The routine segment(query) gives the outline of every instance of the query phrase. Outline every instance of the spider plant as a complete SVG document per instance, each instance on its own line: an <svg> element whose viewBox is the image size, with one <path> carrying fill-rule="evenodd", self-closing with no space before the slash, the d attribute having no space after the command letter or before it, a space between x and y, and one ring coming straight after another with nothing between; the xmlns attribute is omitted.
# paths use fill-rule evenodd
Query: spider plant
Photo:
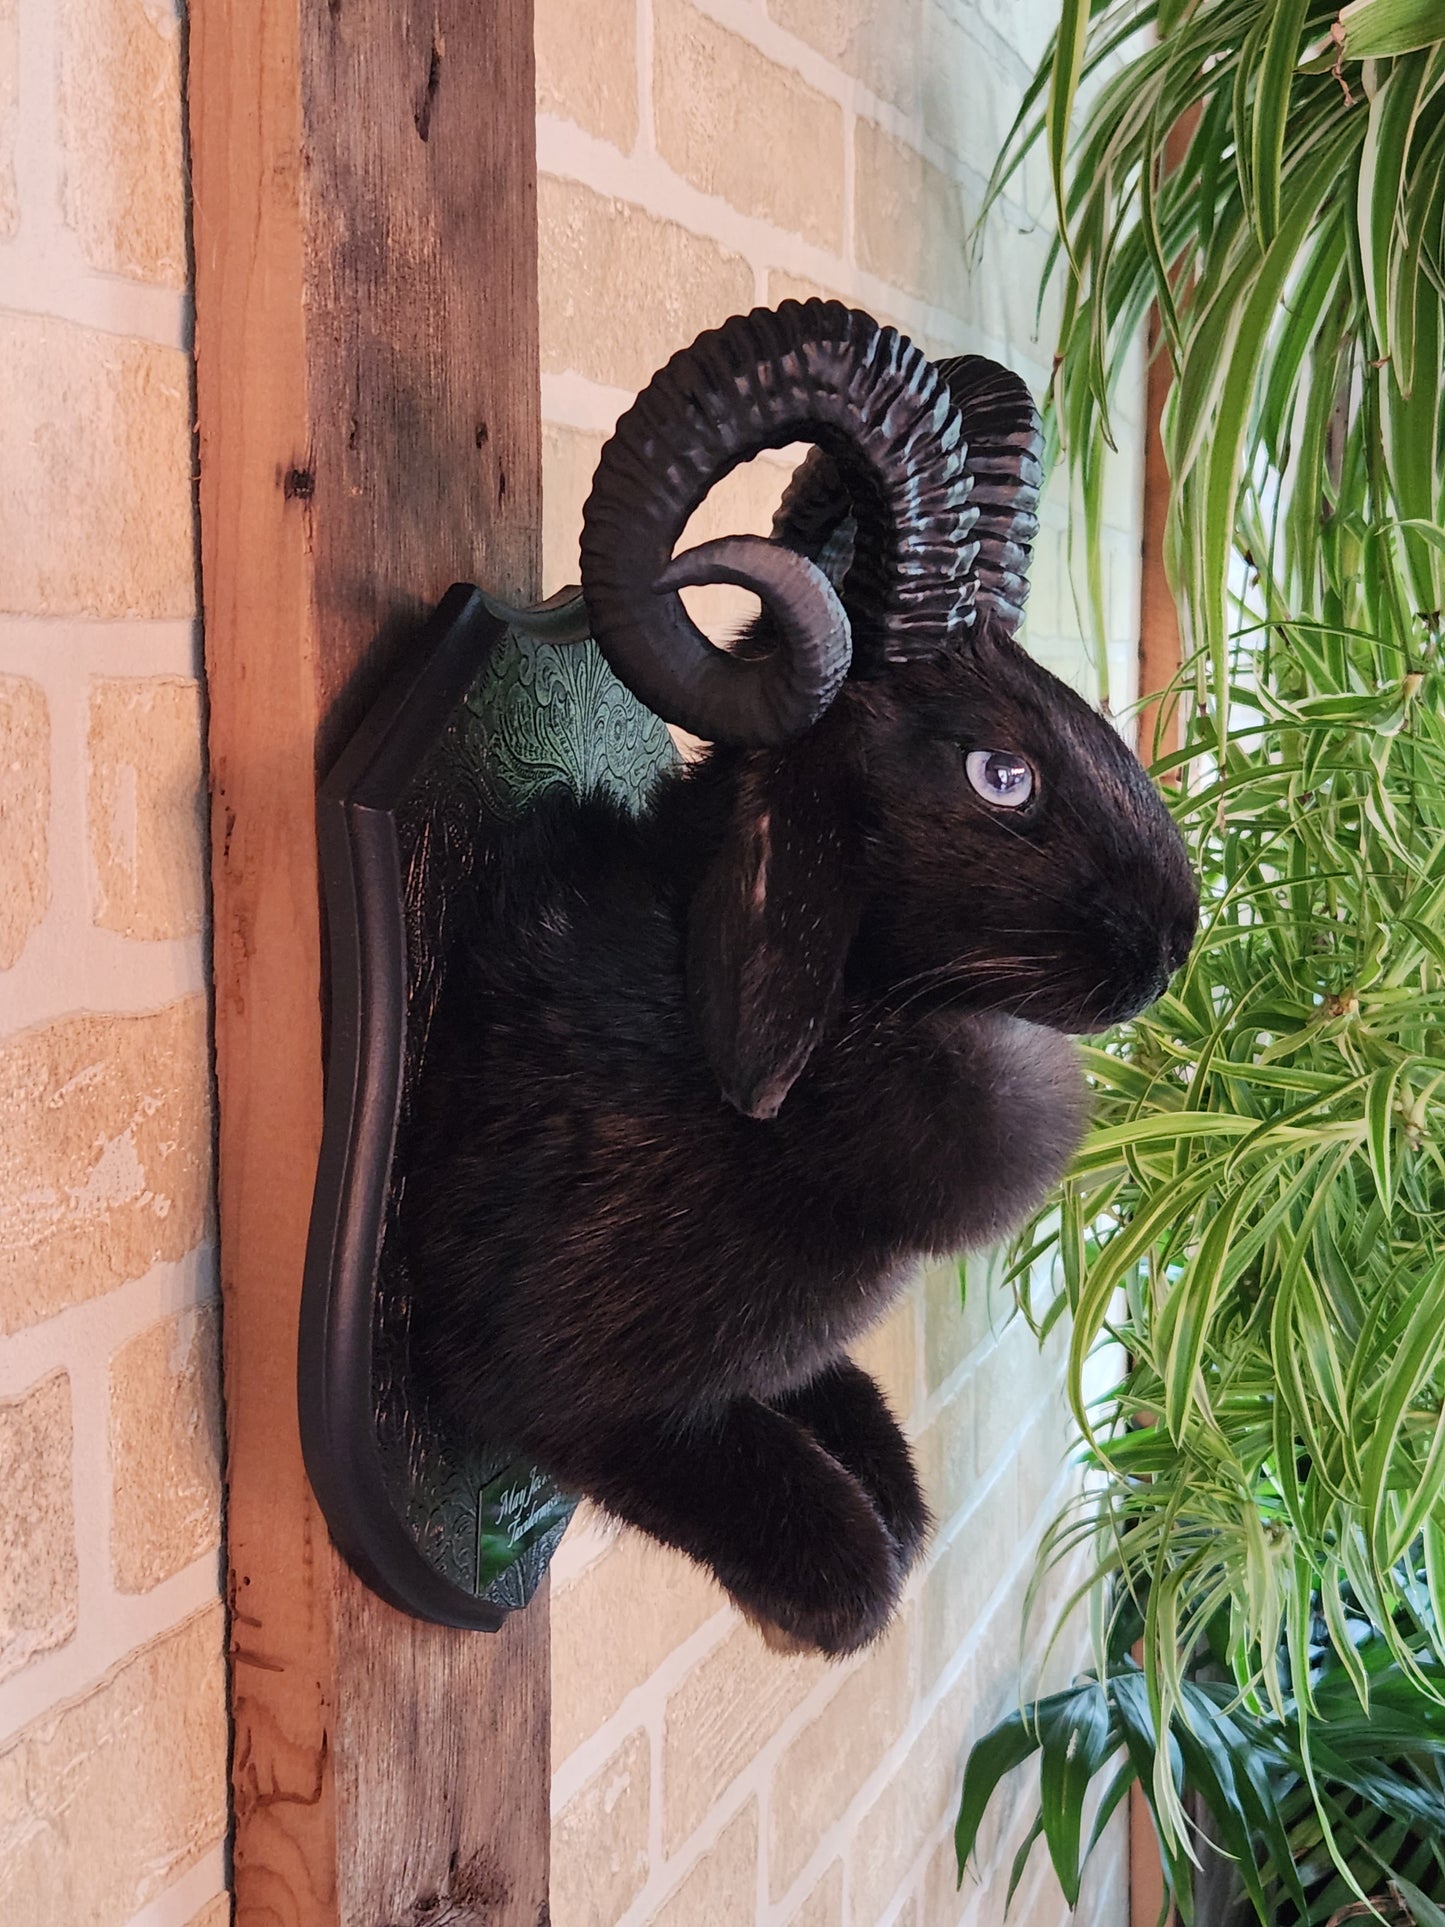
<svg viewBox="0 0 1445 1927"><path fill-rule="evenodd" d="M1025 1311L1042 1330L1071 1315L1070 1395L1096 1479L1050 1534L1044 1559L1089 1558L1089 1590L1139 1614L1140 1664L1092 1686L1092 1733L1123 1732L1131 1693L1169 1746L1130 1744L1131 1769L1147 1778L1171 1884L1186 1912L1191 1850L1180 1789L1182 1732L1294 1733L1301 1789L1340 1874L1360 1888L1338 1827L1338 1692L1315 1694L1310 1654L1317 1619L1358 1710L1370 1704L1370 1671L1348 1623L1347 1600L1422 1709L1445 1695L1445 675L1440 653L1445 555L1445 10L1440 1L1064 0L1057 33L995 172L995 195L1034 141L1046 141L1055 182L1064 298L1051 414L1097 555L1111 400L1151 303L1174 380L1162 427L1170 478L1167 559L1190 648L1175 693L1186 713L1183 748L1160 765L1202 881L1203 931L1189 966L1154 1010L1085 1052L1097 1119L1054 1213L1022 1244L1013 1273ZM1128 1366L1102 1403L1085 1402L1085 1362L1109 1338ZM1227 1711L1191 1671L1210 1630L1228 1670ZM1182 161L1166 170L1165 141L1188 129ZM1067 1888L1070 1856L1044 1828ZM1268 1892L1245 1883L1262 1920Z"/></svg>
<svg viewBox="0 0 1445 1927"><path fill-rule="evenodd" d="M1171 480L1166 560L1192 637L1201 649L1198 694L1226 685L1232 559L1241 550L1241 502L1267 470L1273 477L1274 572L1294 614L1333 612L1335 577L1357 578L1371 629L1404 648L1417 638L1415 615L1441 609L1442 555L1434 540L1441 495L1442 291L1445 287L1445 13L1435 0L1261 0L1063 0L1059 31L1026 97L990 185L989 206L1035 141L1046 140L1059 210L1054 262L1064 290L1053 391L1054 421L1080 486L1090 564L1102 553L1103 468L1113 442L1109 403L1152 304L1174 378L1164 436ZM1072 148L1069 133L1082 81L1096 89ZM1335 512L1345 512L1354 542L1327 542ZM1181 159L1165 165L1171 133L1193 127ZM1222 700L1212 707L1222 741L1229 711Z"/></svg>

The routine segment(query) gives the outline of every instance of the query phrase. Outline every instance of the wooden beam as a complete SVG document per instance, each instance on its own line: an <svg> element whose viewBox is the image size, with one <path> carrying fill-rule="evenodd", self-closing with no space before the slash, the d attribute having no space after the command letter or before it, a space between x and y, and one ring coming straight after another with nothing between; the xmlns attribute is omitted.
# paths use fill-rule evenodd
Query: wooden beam
<svg viewBox="0 0 1445 1927"><path fill-rule="evenodd" d="M1179 616L1164 564L1164 542L1170 479L1159 425L1172 382L1172 365L1161 338L1158 306L1150 308L1145 418L1145 468L1141 570L1139 692L1148 699L1140 712L1138 751L1148 762L1172 754L1180 745L1178 702L1161 703L1159 697L1177 675L1183 654Z"/></svg>
<svg viewBox="0 0 1445 1927"><path fill-rule="evenodd" d="M1170 481L1161 432L1162 415L1172 384L1172 364L1164 341L1159 307L1153 303L1148 319L1145 413L1145 476L1144 480L1139 689L1142 697L1155 699L1172 684L1182 661L1182 639L1177 607L1165 568L1165 537ZM1147 762L1174 753L1181 741L1178 704L1149 700L1140 712L1139 751ZM1182 164L1200 117L1198 106L1189 109L1171 128L1166 140L1162 172L1167 174Z"/></svg>
<svg viewBox="0 0 1445 1927"><path fill-rule="evenodd" d="M321 1108L321 954L314 831L314 782L372 696L420 614L454 578L481 578L515 598L535 591L541 524L531 0L193 0L189 12L202 572L210 710L220 1206L225 1325L237 1921L244 1927L534 1927L545 1912L549 1761L545 1594L496 1637L420 1626L383 1607L334 1557L302 1470L295 1407L296 1314Z"/></svg>
<svg viewBox="0 0 1445 1927"><path fill-rule="evenodd" d="M1169 495L1169 473L1161 433L1162 416L1172 382L1172 365L1163 341L1159 305L1152 304L1148 320L1146 388L1139 692L1147 700L1140 712L1138 751L1147 762L1172 754L1181 744L1179 703L1158 700L1177 675L1182 662L1182 639L1178 612L1165 567L1165 532ZM1165 1884L1157 1841L1141 1787L1131 1787L1129 1806L1131 1927L1156 1927L1164 1906ZM1162 171L1167 174L1182 164L1201 115L1198 106L1186 110L1167 135Z"/></svg>

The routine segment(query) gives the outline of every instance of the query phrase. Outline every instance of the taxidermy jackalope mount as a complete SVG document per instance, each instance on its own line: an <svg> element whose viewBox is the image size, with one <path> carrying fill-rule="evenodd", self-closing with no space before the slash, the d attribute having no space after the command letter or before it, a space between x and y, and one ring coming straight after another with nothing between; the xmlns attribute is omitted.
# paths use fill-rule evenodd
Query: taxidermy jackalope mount
<svg viewBox="0 0 1445 1927"><path fill-rule="evenodd" d="M1145 1008L1188 956L1198 901L1181 841L1150 781L1112 726L1017 645L1041 474L1039 421L1024 384L975 355L934 364L896 331L834 304L792 302L732 319L671 359L617 424L585 506L581 555L586 624L616 675L653 711L713 745L704 759L660 777L641 810L554 791L482 852L419 1093L405 1219L420 1356L450 1422L519 1447L560 1484L710 1568L743 1611L794 1643L841 1655L879 1634L930 1525L907 1445L876 1384L846 1350L886 1309L920 1256L990 1243L1020 1225L1062 1174L1086 1120L1085 1088L1069 1033L1097 1031ZM735 537L673 556L686 521L719 477L765 448L813 442L768 538ZM742 585L761 598L762 614L733 650L717 649L690 620L677 591L711 581Z"/></svg>
<svg viewBox="0 0 1445 1927"><path fill-rule="evenodd" d="M1041 473L1039 420L1022 382L975 355L934 364L892 328L816 300L734 318L673 357L616 425L584 512L581 591L507 620L551 642L505 645L538 713L570 643L590 634L619 682L592 715L634 745L653 731L652 779L596 787L581 757L521 809L471 809L507 736L475 691L507 652L476 591L452 590L395 691L377 706L322 792L334 1007L327 1116L302 1315L302 1430L313 1482L346 1556L396 1605L458 1625L492 1625L527 1597L578 1493L711 1569L741 1608L782 1641L842 1655L883 1629L930 1524L906 1443L877 1386L847 1355L924 1256L992 1243L1025 1221L1063 1171L1085 1124L1086 1094L1070 1033L1099 1030L1146 1007L1189 953L1198 896L1170 815L1114 728L1017 645ZM673 555L688 518L720 477L765 448L812 442L767 538L735 537ZM752 589L762 613L732 649L716 648L691 622L678 590L717 581ZM664 768L658 727L631 699L712 745L700 761ZM467 689L483 752L457 757L458 726L437 724ZM419 771L440 805L405 803Z"/></svg>

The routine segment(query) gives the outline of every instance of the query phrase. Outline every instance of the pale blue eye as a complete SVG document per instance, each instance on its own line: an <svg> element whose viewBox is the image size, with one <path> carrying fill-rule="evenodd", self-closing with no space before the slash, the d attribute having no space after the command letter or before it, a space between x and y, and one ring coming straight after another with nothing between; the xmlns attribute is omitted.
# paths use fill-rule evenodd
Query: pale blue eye
<svg viewBox="0 0 1445 1927"><path fill-rule="evenodd" d="M983 749L968 752L965 763L966 773L973 787L988 802L1001 808L1017 808L1027 803L1034 793L1035 781L1032 769L1028 762L1016 752Z"/></svg>

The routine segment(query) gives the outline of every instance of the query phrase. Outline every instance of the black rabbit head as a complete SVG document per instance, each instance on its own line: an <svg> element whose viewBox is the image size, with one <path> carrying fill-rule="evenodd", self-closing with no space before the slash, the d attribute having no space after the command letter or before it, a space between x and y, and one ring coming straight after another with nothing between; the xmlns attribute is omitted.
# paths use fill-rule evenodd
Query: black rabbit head
<svg viewBox="0 0 1445 1927"><path fill-rule="evenodd" d="M1002 626L985 614L966 643L936 658L899 667L884 683L859 688L859 739L867 771L859 964L874 989L1002 1011L1066 1032L1093 1032L1135 1014L1156 999L1188 954L1197 925L1198 897L1181 840L1146 773L1109 723L1063 683L1029 658Z"/></svg>
<svg viewBox="0 0 1445 1927"><path fill-rule="evenodd" d="M1002 1012L1062 1031L1096 1031L1147 1006L1186 957L1197 923L1197 896L1181 840L1155 789L1111 725L1017 645L1041 478L1039 421L1022 382L979 356L934 365L894 331L832 304L813 302L736 318L673 359L618 425L584 513L583 582L594 633L619 676L662 715L716 741L731 783L728 825L688 912L688 986L700 1038L726 1096L751 1117L774 1116L850 986L865 997ZM770 541L739 537L672 558L685 519L721 474L763 448L803 438L819 444L786 493ZM715 650L683 612L677 588L703 580L739 582L760 594L764 612L738 653Z"/></svg>

